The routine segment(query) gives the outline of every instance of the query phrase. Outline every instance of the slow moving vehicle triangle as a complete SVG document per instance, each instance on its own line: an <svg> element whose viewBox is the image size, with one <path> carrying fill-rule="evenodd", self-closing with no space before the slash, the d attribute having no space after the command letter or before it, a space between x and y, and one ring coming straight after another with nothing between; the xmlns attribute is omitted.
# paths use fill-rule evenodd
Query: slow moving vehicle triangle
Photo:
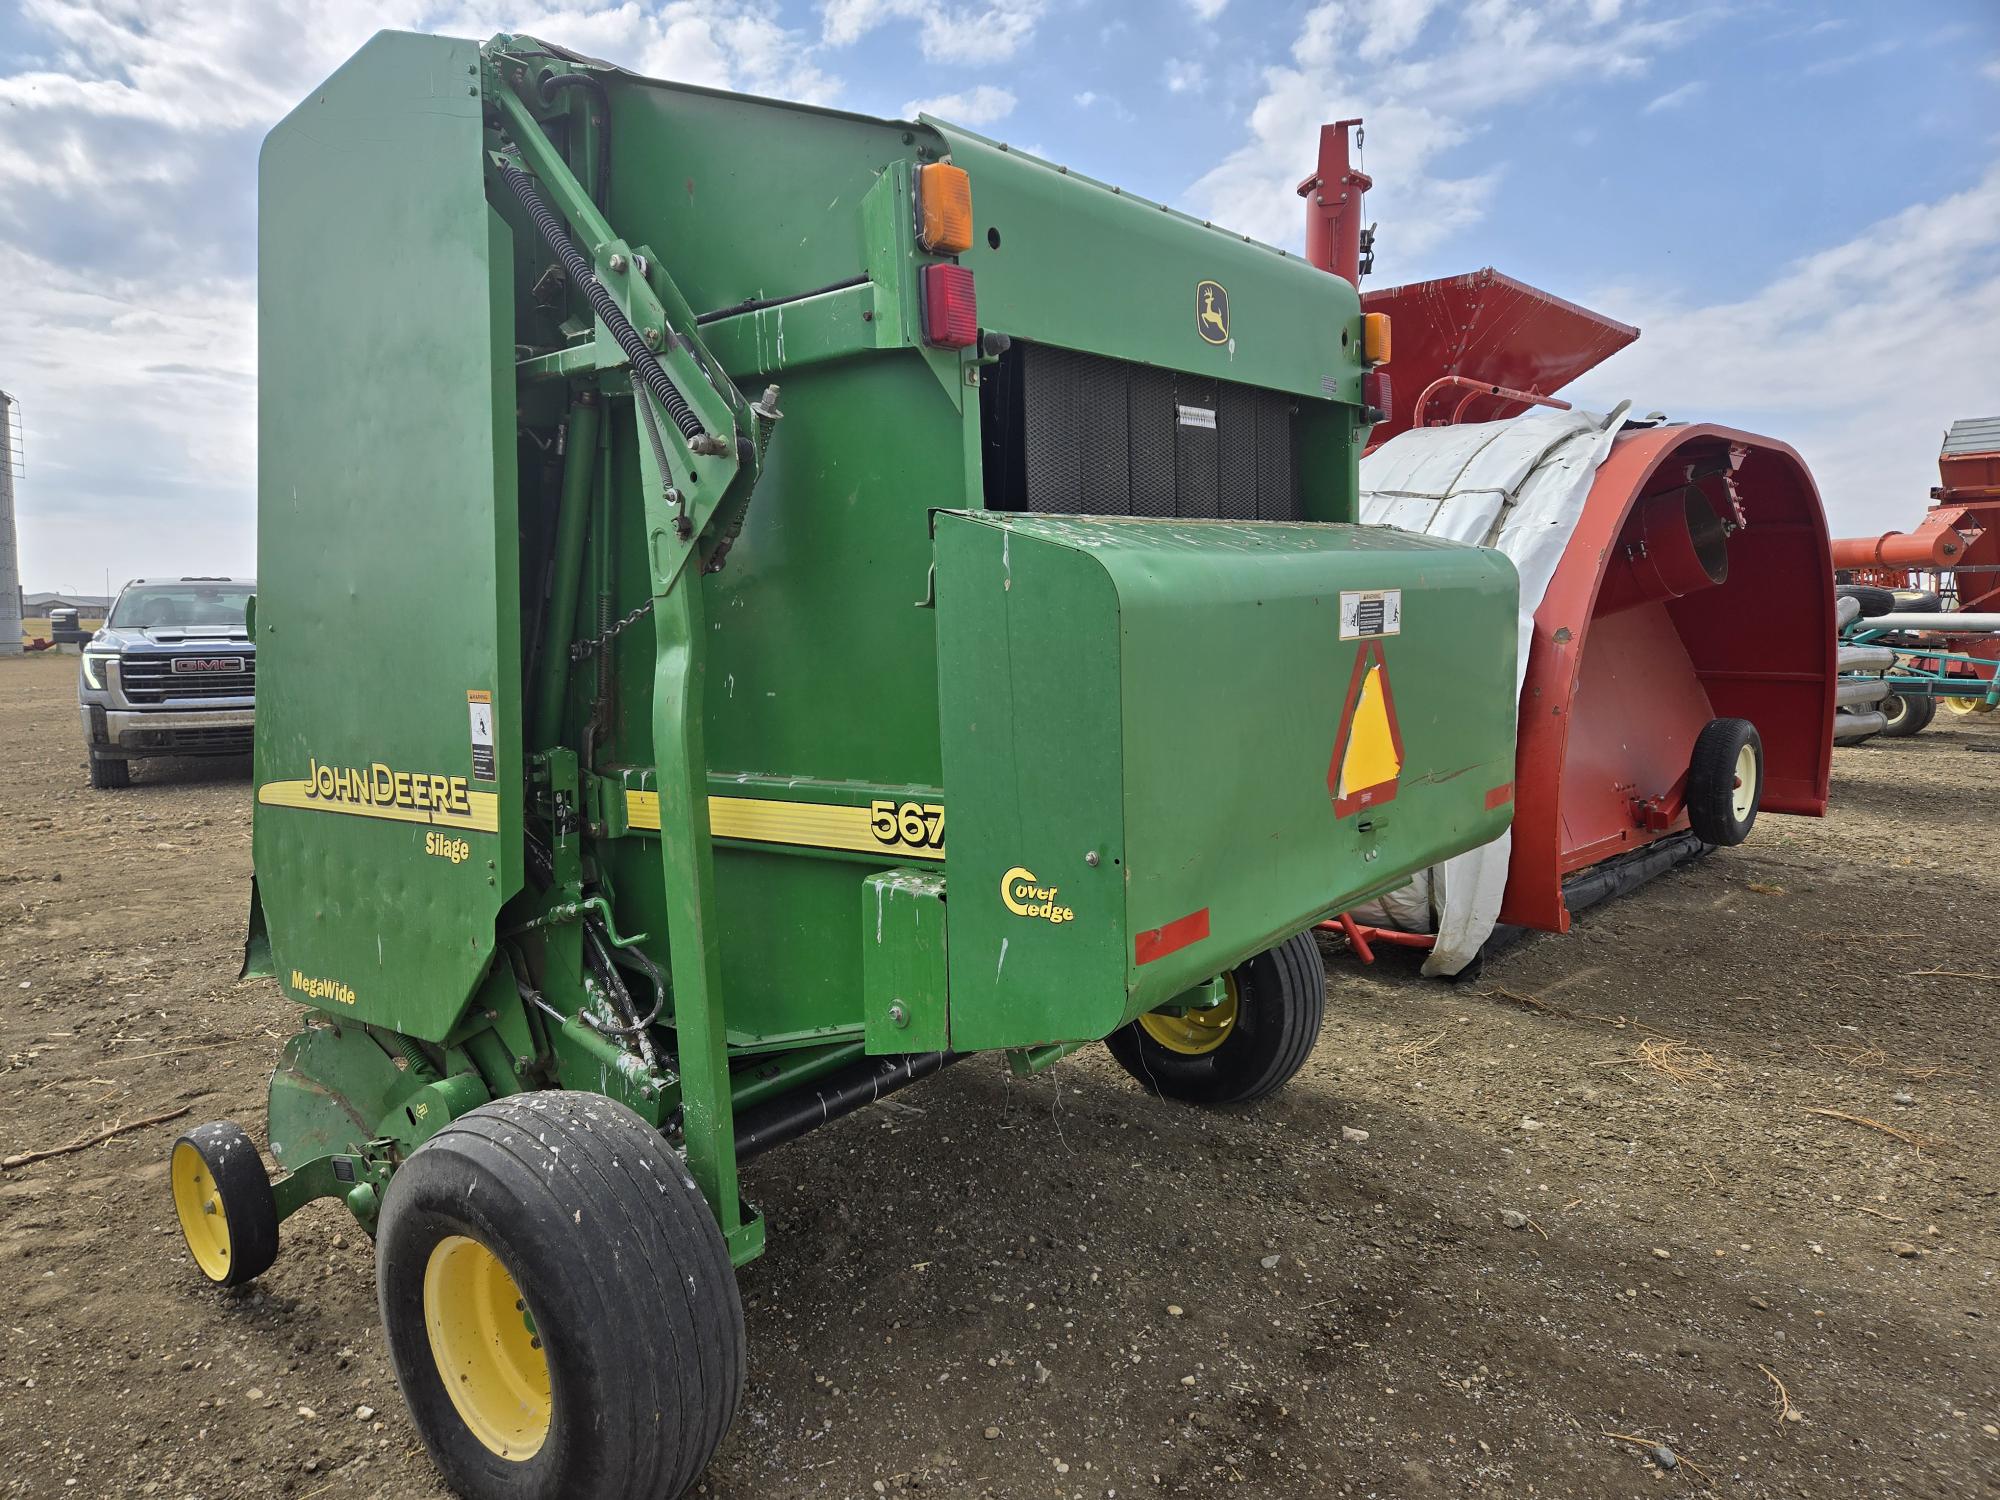
<svg viewBox="0 0 2000 1500"><path fill-rule="evenodd" d="M1403 762L1403 747L1381 642L1369 640L1358 651L1327 778L1337 817L1394 799Z"/></svg>

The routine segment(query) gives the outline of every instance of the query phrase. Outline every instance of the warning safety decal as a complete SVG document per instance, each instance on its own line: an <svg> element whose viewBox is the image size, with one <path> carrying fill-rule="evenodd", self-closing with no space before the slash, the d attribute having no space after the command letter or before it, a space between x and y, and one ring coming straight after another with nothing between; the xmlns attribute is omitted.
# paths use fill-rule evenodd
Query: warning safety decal
<svg viewBox="0 0 2000 1500"><path fill-rule="evenodd" d="M1338 818L1394 799L1404 756L1383 647L1378 641L1368 641L1358 650L1328 773L1328 786Z"/></svg>
<svg viewBox="0 0 2000 1500"><path fill-rule="evenodd" d="M1398 635L1400 631L1401 589L1367 591L1343 591L1340 596L1340 638L1346 640Z"/></svg>
<svg viewBox="0 0 2000 1500"><path fill-rule="evenodd" d="M473 779L492 783L497 780L494 727L494 714L491 692L483 690L467 690L470 725L471 755Z"/></svg>

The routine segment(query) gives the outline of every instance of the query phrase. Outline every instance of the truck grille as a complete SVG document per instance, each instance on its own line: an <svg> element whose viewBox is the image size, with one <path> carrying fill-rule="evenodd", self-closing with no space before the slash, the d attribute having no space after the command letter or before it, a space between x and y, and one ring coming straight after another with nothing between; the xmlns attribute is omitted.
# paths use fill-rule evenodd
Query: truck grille
<svg viewBox="0 0 2000 1500"><path fill-rule="evenodd" d="M126 699L134 705L247 698L255 696L255 657L241 651L219 650L211 652L186 653L180 659L210 660L240 658L243 669L228 671L175 672L172 667L177 657L165 655L123 656L120 662L120 683Z"/></svg>
<svg viewBox="0 0 2000 1500"><path fill-rule="evenodd" d="M1292 398L1283 392L1053 347L1017 341L981 385L986 500L989 508L1064 514L1291 521L1302 518L1293 458Z"/></svg>

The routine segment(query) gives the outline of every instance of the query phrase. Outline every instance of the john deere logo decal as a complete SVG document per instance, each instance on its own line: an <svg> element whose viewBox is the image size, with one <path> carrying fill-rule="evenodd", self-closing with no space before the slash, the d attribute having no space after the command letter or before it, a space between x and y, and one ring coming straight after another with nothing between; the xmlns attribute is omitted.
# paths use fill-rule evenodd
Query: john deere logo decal
<svg viewBox="0 0 2000 1500"><path fill-rule="evenodd" d="M1197 332L1204 341L1217 345L1227 344L1229 336L1228 294L1224 287L1212 280L1199 281L1196 292Z"/></svg>

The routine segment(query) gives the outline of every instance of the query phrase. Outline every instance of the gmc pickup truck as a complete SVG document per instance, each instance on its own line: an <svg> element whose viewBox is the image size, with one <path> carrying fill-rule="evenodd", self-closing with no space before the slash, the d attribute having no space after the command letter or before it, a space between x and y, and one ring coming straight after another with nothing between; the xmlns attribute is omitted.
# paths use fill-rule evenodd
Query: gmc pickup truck
<svg viewBox="0 0 2000 1500"><path fill-rule="evenodd" d="M248 754L252 747L256 653L245 622L255 580L212 577L134 579L122 590L101 630L86 644L81 661L78 702L88 751L90 786L103 789L129 786L130 760L137 757Z"/></svg>

